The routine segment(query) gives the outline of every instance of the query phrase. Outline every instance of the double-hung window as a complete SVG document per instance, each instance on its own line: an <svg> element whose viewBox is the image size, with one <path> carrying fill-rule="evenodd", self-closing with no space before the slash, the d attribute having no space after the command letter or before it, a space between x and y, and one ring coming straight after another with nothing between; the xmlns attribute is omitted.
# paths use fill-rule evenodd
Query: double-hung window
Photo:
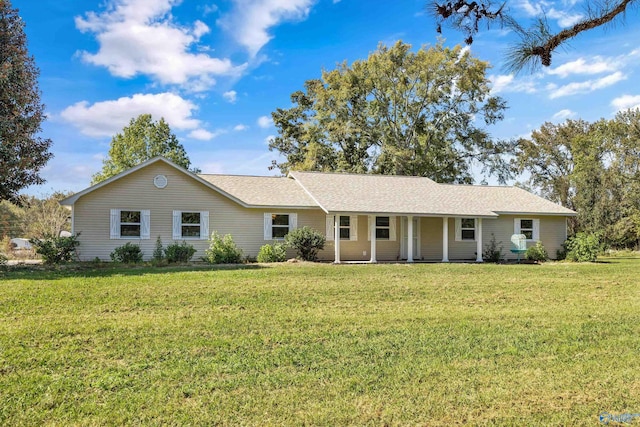
<svg viewBox="0 0 640 427"><path fill-rule="evenodd" d="M111 209L110 214L110 239L150 239L150 210L121 209Z"/></svg>
<svg viewBox="0 0 640 427"><path fill-rule="evenodd" d="M476 218L455 218L455 241L476 241Z"/></svg>
<svg viewBox="0 0 640 427"><path fill-rule="evenodd" d="M540 240L539 234L540 224L540 219L522 218L516 218L514 221L514 234L522 234L526 236L526 241L536 241Z"/></svg>
<svg viewBox="0 0 640 427"><path fill-rule="evenodd" d="M297 227L297 214L293 213L264 213L264 240L283 240L284 238L289 232Z"/></svg>
<svg viewBox="0 0 640 427"><path fill-rule="evenodd" d="M371 228L374 227L376 240L383 240L396 241L396 216L375 216L374 218L370 217L369 224L369 229L368 240L372 239L371 238Z"/></svg>
<svg viewBox="0 0 640 427"><path fill-rule="evenodd" d="M357 215L339 215L339 232L340 240L349 240L353 241L357 240ZM328 215L326 219L326 239L332 242L335 238L335 215Z"/></svg>
<svg viewBox="0 0 640 427"><path fill-rule="evenodd" d="M181 240L198 239L203 240L208 239L209 217L209 211L173 211L173 240Z"/></svg>

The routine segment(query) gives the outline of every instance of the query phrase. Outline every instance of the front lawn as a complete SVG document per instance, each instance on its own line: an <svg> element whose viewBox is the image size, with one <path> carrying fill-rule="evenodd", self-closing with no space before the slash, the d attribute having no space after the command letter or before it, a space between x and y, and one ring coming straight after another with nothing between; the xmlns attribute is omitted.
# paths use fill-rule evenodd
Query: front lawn
<svg viewBox="0 0 640 427"><path fill-rule="evenodd" d="M599 264L491 265L459 264L383 265L340 265L290 264L233 268L115 268L39 271L17 269L0 276L0 425L385 425L417 425L487 424L512 425L597 425L599 413L640 413L640 259L615 258Z"/></svg>

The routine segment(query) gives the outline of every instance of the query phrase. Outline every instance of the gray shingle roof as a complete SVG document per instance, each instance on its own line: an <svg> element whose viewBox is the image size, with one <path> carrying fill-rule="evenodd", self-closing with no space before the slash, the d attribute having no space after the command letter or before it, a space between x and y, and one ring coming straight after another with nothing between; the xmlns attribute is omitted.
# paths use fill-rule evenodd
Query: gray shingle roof
<svg viewBox="0 0 640 427"><path fill-rule="evenodd" d="M516 187L496 186L445 185L437 183L427 178L415 177L307 172L291 172L290 174L318 203L326 212L378 213L399 214L495 217L500 213L518 213L564 215L574 215L575 212Z"/></svg>
<svg viewBox="0 0 640 427"><path fill-rule="evenodd" d="M238 199L247 205L253 206L317 208L318 206L308 194L292 179L281 177L251 176L223 175L199 174L198 176L228 194Z"/></svg>

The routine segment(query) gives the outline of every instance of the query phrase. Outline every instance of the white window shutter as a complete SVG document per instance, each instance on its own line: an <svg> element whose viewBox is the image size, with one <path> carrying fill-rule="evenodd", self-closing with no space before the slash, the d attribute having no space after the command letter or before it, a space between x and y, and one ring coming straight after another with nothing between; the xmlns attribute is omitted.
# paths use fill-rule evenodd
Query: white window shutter
<svg viewBox="0 0 640 427"><path fill-rule="evenodd" d="M272 214L270 213L264 213L264 240L272 240Z"/></svg>
<svg viewBox="0 0 640 427"><path fill-rule="evenodd" d="M297 213L293 213L289 214L289 231L291 231L297 229Z"/></svg>
<svg viewBox="0 0 640 427"><path fill-rule="evenodd" d="M396 239L396 217L394 216L390 216L389 219L390 232L389 233L389 240L391 241L395 241Z"/></svg>
<svg viewBox="0 0 640 427"><path fill-rule="evenodd" d="M455 218L455 241L462 241L462 233L461 222L461 218Z"/></svg>
<svg viewBox="0 0 640 427"><path fill-rule="evenodd" d="M110 239L118 239L120 236L120 209L110 209Z"/></svg>
<svg viewBox="0 0 640 427"><path fill-rule="evenodd" d="M143 239L150 239L150 210L141 210L141 231L140 238Z"/></svg>
<svg viewBox="0 0 640 427"><path fill-rule="evenodd" d="M200 212L200 240L208 240L209 236L209 211L204 211Z"/></svg>
<svg viewBox="0 0 640 427"><path fill-rule="evenodd" d="M367 240L371 242L371 238L372 228L375 227L375 216L368 216L368 221L367 236Z"/></svg>
<svg viewBox="0 0 640 427"><path fill-rule="evenodd" d="M182 235L181 230L181 211L174 210L173 213L173 229L172 236L173 240L177 240L181 239Z"/></svg>
<svg viewBox="0 0 640 427"><path fill-rule="evenodd" d="M521 221L520 223L520 218L515 218L514 221L514 234L521 234L520 231Z"/></svg>
<svg viewBox="0 0 640 427"><path fill-rule="evenodd" d="M329 241L334 241L335 230L334 227L334 216L332 215L327 215L326 218L326 240Z"/></svg>
<svg viewBox="0 0 640 427"><path fill-rule="evenodd" d="M540 239L540 220L538 219L534 219L533 222L533 236L532 236L534 241L539 241Z"/></svg>
<svg viewBox="0 0 640 427"><path fill-rule="evenodd" d="M355 215L351 216L350 217L350 227L349 229L350 241L357 241L357 235L358 231L357 220L358 217Z"/></svg>

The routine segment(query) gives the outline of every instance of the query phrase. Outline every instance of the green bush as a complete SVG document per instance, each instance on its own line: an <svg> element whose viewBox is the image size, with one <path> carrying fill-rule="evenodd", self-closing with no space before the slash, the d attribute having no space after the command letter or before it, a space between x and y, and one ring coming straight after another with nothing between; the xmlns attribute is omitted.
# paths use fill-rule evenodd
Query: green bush
<svg viewBox="0 0 640 427"><path fill-rule="evenodd" d="M217 264L242 263L242 250L238 248L233 240L232 236L228 234L222 237L215 231L211 236L209 249L206 250L204 260L213 264Z"/></svg>
<svg viewBox="0 0 640 427"><path fill-rule="evenodd" d="M599 253L601 250L601 243L599 237L595 234L579 233L569 239L566 243L567 252L566 259L576 262L595 262Z"/></svg>
<svg viewBox="0 0 640 427"><path fill-rule="evenodd" d="M483 253L483 261L488 262L498 263L503 257L502 248L503 250L502 242L497 242L493 233L491 239L487 245L485 245L485 249Z"/></svg>
<svg viewBox="0 0 640 427"><path fill-rule="evenodd" d="M261 247L257 256L257 261L261 263L284 262L286 259L286 245L278 243L274 243L273 245L269 244L264 245Z"/></svg>
<svg viewBox="0 0 640 427"><path fill-rule="evenodd" d="M191 245L183 241L181 244L175 243L168 246L164 251L165 256L168 263L184 262L183 263L190 261L190 260L196 252L196 249Z"/></svg>
<svg viewBox="0 0 640 427"><path fill-rule="evenodd" d="M525 253L525 259L534 261L539 262L544 262L549 258L546 250L541 242L537 241L535 245L528 248Z"/></svg>
<svg viewBox="0 0 640 427"><path fill-rule="evenodd" d="M111 260L115 262L126 263L124 264L138 263L143 261L143 254L140 246L128 242L124 245L116 248L110 255Z"/></svg>
<svg viewBox="0 0 640 427"><path fill-rule="evenodd" d="M165 250L164 252L162 241L160 236L158 236L156 240L154 251L152 257L152 261L156 263L161 263L164 259L165 254L164 256Z"/></svg>
<svg viewBox="0 0 640 427"><path fill-rule="evenodd" d="M325 236L319 232L307 226L291 231L285 236L285 241L286 245L296 250L300 258L306 261L316 261L318 251L323 249L326 241Z"/></svg>
<svg viewBox="0 0 640 427"><path fill-rule="evenodd" d="M8 257L2 252L0 252L0 270L1 270L7 267L6 266L8 262Z"/></svg>
<svg viewBox="0 0 640 427"><path fill-rule="evenodd" d="M40 255L45 264L58 264L72 261L76 256L76 249L80 244L78 238L79 234L67 237L51 237L44 239L30 239L30 242L34 248L36 253Z"/></svg>

